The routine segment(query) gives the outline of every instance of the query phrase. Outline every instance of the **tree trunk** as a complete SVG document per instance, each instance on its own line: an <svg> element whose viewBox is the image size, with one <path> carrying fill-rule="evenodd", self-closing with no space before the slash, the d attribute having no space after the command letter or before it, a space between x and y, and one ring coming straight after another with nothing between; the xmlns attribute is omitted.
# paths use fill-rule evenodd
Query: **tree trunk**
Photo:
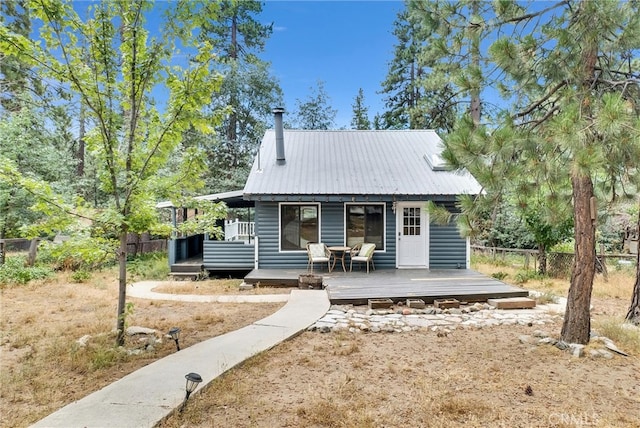
<svg viewBox="0 0 640 428"><path fill-rule="evenodd" d="M127 232L123 230L120 234L120 245L118 253L119 271L119 288L117 314L117 331L116 346L124 346L125 319L126 295L127 278L126 277L127 273L126 269L127 255Z"/></svg>
<svg viewBox="0 0 640 428"><path fill-rule="evenodd" d="M595 223L592 217L593 184L589 176L574 173L571 178L573 192L575 231L575 254L572 269L571 282L568 294L567 303L561 335L562 340L568 343L588 344L590 332L590 302L595 272Z"/></svg>
<svg viewBox="0 0 640 428"><path fill-rule="evenodd" d="M471 117L476 128L480 125L481 115L481 107L480 88L475 86L471 91L471 100L470 111ZM471 35L472 33L470 51L471 49L471 66L480 70L480 35L475 33L482 30L475 28L470 31ZM479 12L480 2L474 1L472 4L472 16L474 17L479 16ZM470 25L475 27L479 23L470 23ZM472 79L476 84L475 79Z"/></svg>
<svg viewBox="0 0 640 428"><path fill-rule="evenodd" d="M635 325L640 326L640 249L639 249L636 260L636 277L630 306L628 312L625 319ZM640 211L638 217L638 229L640 232Z"/></svg>
<svg viewBox="0 0 640 428"><path fill-rule="evenodd" d="M543 244L539 244L538 248L539 260L539 271L538 271L540 275L546 275L547 271L547 257L546 246Z"/></svg>
<svg viewBox="0 0 640 428"><path fill-rule="evenodd" d="M81 102L80 107L79 130L78 144L77 151L77 166L76 173L79 178L83 178L85 170L85 110L84 103Z"/></svg>

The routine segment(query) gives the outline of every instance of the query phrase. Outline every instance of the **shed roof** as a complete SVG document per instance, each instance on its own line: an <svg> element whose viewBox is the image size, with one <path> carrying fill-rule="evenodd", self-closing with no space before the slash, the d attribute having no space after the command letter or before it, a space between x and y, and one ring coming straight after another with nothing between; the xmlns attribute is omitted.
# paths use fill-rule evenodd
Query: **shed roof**
<svg viewBox="0 0 640 428"><path fill-rule="evenodd" d="M330 131L284 130L285 165L276 165L276 138L274 130L268 130L263 138L259 151L243 191L246 198L251 199L263 195L444 195L477 194L481 193L481 185L466 171L446 171L438 162L443 142L434 130L342 130Z"/></svg>

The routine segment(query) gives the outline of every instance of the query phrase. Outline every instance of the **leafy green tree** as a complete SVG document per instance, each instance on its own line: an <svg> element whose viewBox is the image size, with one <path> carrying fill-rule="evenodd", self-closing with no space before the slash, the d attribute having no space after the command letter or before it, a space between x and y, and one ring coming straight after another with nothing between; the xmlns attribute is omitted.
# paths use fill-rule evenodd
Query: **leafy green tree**
<svg viewBox="0 0 640 428"><path fill-rule="evenodd" d="M368 109L364 103L364 92L362 88L360 88L352 106L353 111L353 115L352 119L351 124L352 129L365 130L371 129L371 123L368 116Z"/></svg>
<svg viewBox="0 0 640 428"><path fill-rule="evenodd" d="M93 219L95 227L118 239L119 289L117 316L117 344L123 344L127 277L127 232L152 230L159 220L154 201L161 199L172 199L177 194L194 190L202 183L198 177L203 167L202 154L195 149L181 149L182 134L192 127L201 131L208 131L212 125L202 113L202 107L208 103L220 84L219 75L210 73L211 45L207 43L195 43L191 35L194 28L194 17L178 3L169 5L168 23L157 24L162 33L159 37L151 37L145 23L145 15L154 5L149 1L116 2L106 1L90 5L86 21L80 17L69 2L34 0L29 5L31 16L42 21L38 27L40 43L36 43L18 34L0 29L0 47L38 67L42 79L57 79L65 84L87 108L87 116L92 125L86 136L87 149L97 161L97 175L102 191L109 196L108 202ZM194 46L191 60L186 68L173 67L170 62L177 46ZM169 95L164 112L158 111L152 101L154 88L164 85ZM182 163L169 174L165 168L171 156L181 156ZM10 165L5 164L4 180L17 175ZM53 204L48 197L46 206L51 210L64 204ZM31 182L25 179L20 182L26 187Z"/></svg>
<svg viewBox="0 0 640 428"><path fill-rule="evenodd" d="M323 81L318 81L316 87L310 87L310 94L305 101L296 98L295 126L299 129L318 130L326 130L331 129L334 125L337 111L330 106L330 98L325 90Z"/></svg>

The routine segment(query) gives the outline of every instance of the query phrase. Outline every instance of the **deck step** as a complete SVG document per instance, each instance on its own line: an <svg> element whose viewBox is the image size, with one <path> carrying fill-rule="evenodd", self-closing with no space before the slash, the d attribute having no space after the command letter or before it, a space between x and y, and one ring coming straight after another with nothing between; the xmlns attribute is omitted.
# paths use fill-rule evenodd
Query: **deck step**
<svg viewBox="0 0 640 428"><path fill-rule="evenodd" d="M199 274L203 269L203 264L172 264L170 268L171 273L192 273Z"/></svg>
<svg viewBox="0 0 640 428"><path fill-rule="evenodd" d="M493 306L497 309L527 309L536 307L536 301L533 299L522 297L516 297L512 298L504 298L488 299L487 302L489 305Z"/></svg>
<svg viewBox="0 0 640 428"><path fill-rule="evenodd" d="M194 281L199 279L201 274L200 272L195 273L189 272L170 272L169 274L172 278L182 280L189 279Z"/></svg>

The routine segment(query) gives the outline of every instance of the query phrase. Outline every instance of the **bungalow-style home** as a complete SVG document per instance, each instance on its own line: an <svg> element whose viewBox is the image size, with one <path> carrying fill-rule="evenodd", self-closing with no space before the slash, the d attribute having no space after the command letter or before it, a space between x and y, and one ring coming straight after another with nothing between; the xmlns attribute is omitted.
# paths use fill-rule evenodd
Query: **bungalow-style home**
<svg viewBox="0 0 640 428"><path fill-rule="evenodd" d="M469 268L470 252L468 239L461 237L455 224L441 225L430 222L426 201L432 201L454 212L457 196L464 194L475 195L481 193L481 186L467 171L447 171L439 155L442 149L442 141L433 130L284 130L282 123L283 110L275 109L275 129L266 131L243 191L217 195L210 195L209 199L225 200L232 206L253 206L253 236L246 240L203 241L203 267L210 271L223 268L264 269L306 268L308 261L306 243L322 242L330 246L352 246L364 242L375 243L374 261L376 269L393 268ZM179 262L175 245L172 258L171 263Z"/></svg>

